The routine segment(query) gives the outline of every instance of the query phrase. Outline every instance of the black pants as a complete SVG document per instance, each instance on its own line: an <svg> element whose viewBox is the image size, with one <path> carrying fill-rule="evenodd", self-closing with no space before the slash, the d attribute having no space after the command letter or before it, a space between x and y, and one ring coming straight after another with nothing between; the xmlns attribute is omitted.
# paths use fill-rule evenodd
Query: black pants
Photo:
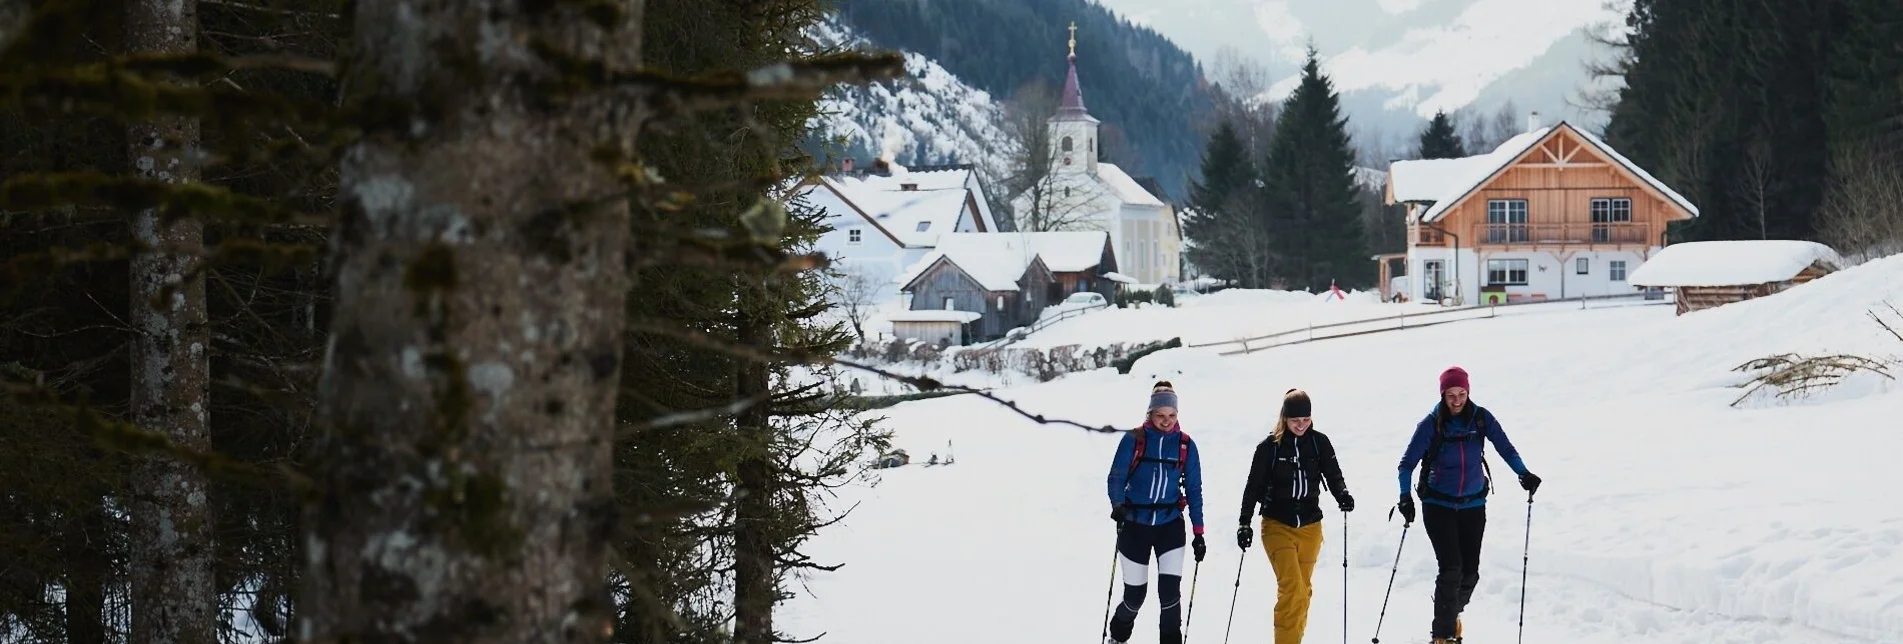
<svg viewBox="0 0 1903 644"><path fill-rule="evenodd" d="M1423 503L1422 510L1424 527L1432 544L1438 564L1434 595L1434 614L1431 637L1455 637L1455 620L1468 604L1478 581L1478 570L1486 520L1485 506L1459 510Z"/></svg>
<svg viewBox="0 0 1903 644"><path fill-rule="evenodd" d="M1118 642L1129 642L1138 612L1145 600L1150 556L1154 551L1158 565L1158 595L1160 603L1159 627L1160 643L1175 644L1181 642L1181 616L1180 589L1186 540L1184 521L1180 517L1168 523L1153 526L1127 522L1118 534L1117 547L1124 586L1124 598L1117 606L1110 624L1110 634Z"/></svg>

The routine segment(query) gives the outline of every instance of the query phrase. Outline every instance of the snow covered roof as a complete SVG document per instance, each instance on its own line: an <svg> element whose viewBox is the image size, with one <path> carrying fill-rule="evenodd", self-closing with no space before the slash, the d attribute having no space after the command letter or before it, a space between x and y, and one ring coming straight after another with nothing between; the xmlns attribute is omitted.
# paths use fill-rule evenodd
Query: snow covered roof
<svg viewBox="0 0 1903 644"><path fill-rule="evenodd" d="M1042 258L1047 268L1054 272L1075 272L1088 270L1102 263L1103 252L1109 241L1108 233L1103 231L1005 233L1024 238L1030 249Z"/></svg>
<svg viewBox="0 0 1903 644"><path fill-rule="evenodd" d="M1647 287L1733 286L1781 282L1792 278L1814 263L1821 263L1832 272L1845 266L1842 258L1830 247L1815 242L1796 240L1736 240L1677 243L1664 248L1629 274L1627 280L1631 285Z"/></svg>
<svg viewBox="0 0 1903 644"><path fill-rule="evenodd" d="M902 286L908 286L941 259L948 259L990 291L1015 291L1019 289L1017 281L1037 258L1041 258L1047 269L1056 272L1071 272L1087 270L1100 265L1103 250L1108 241L1107 233L1100 231L1075 232L989 233L951 233L940 236L935 249L906 269L895 281Z"/></svg>
<svg viewBox="0 0 1903 644"><path fill-rule="evenodd" d="M1525 132L1508 139L1489 153L1454 159L1410 160L1391 163L1389 179L1394 202L1433 201L1433 205L1419 216L1422 222L1438 221L1466 195L1479 188L1500 171L1561 128L1574 133L1645 183L1694 216L1699 214L1698 209L1681 195L1613 149L1597 136L1563 122L1556 125Z"/></svg>
<svg viewBox="0 0 1903 644"><path fill-rule="evenodd" d="M1130 204L1161 207L1166 205L1139 185L1135 180L1114 164L1099 162L1098 167L1098 177L1101 183L1112 191L1120 201Z"/></svg>
<svg viewBox="0 0 1903 644"><path fill-rule="evenodd" d="M909 310L891 313L885 316L889 322L945 322L968 323L975 321L982 317L981 313L968 311L933 309L924 310Z"/></svg>

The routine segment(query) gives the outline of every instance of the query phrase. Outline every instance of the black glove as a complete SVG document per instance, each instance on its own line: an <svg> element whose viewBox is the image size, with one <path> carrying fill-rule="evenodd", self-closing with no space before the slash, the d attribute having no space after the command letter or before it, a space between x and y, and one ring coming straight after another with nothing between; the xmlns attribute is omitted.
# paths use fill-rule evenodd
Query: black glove
<svg viewBox="0 0 1903 644"><path fill-rule="evenodd" d="M1205 540L1203 535L1198 534L1193 537L1192 546L1195 561L1199 562L1203 560L1207 549Z"/></svg>
<svg viewBox="0 0 1903 644"><path fill-rule="evenodd" d="M1245 524L1238 527L1237 533L1237 541L1240 548L1246 550L1251 546L1253 537L1253 531L1251 527Z"/></svg>
<svg viewBox="0 0 1903 644"><path fill-rule="evenodd" d="M1114 507L1111 516L1113 520L1117 525L1120 530L1126 521L1127 505L1120 504Z"/></svg>
<svg viewBox="0 0 1903 644"><path fill-rule="evenodd" d="M1345 513L1354 511L1354 501L1352 495L1344 491L1337 500L1339 509Z"/></svg>
<svg viewBox="0 0 1903 644"><path fill-rule="evenodd" d="M1402 496L1398 505L1398 508L1407 523L1412 523L1415 519L1415 506L1411 496Z"/></svg>
<svg viewBox="0 0 1903 644"><path fill-rule="evenodd" d="M1541 478L1530 472L1520 476L1520 483L1523 488L1531 494L1535 493L1541 482Z"/></svg>

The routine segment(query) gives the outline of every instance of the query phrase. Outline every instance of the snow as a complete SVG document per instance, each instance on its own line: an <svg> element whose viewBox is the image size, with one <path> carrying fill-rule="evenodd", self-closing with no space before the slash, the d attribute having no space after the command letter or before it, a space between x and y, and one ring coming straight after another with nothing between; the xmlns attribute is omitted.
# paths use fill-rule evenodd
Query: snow
<svg viewBox="0 0 1903 644"><path fill-rule="evenodd" d="M925 310L909 310L885 314L884 318L889 322L946 322L969 323L979 319L983 316L977 312L950 310L927 309Z"/></svg>
<svg viewBox="0 0 1903 644"><path fill-rule="evenodd" d="M1178 385L1182 421L1203 453L1209 558L1185 567L1190 641L1214 642L1233 613L1234 641L1268 641L1276 584L1259 545L1240 553L1231 527L1251 448L1270 429L1278 391L1301 386L1315 399L1316 428L1332 437L1360 508L1346 517L1328 504L1307 641L1369 640L1385 598L1384 641L1423 641L1429 624L1434 563L1424 529L1387 518L1396 496L1395 465L1414 425L1433 405L1435 375L1453 363L1471 371L1475 402L1492 409L1543 485L1535 508L1490 446L1495 481L1479 583L1464 619L1469 642L1516 642L1523 589L1526 642L1575 644L1903 643L1903 515L1890 497L1903 483L1895 455L1903 451L1903 386L1878 378L1833 394L1791 403L1730 406L1748 377L1731 369L1749 359L1786 351L1897 356L1903 348L1864 313L1887 299L1903 305L1903 255L1840 271L1773 296L1677 317L1669 305L1560 310L1300 344L1225 359L1197 349L1167 350L1144 358L1128 376L1106 369L992 392L1033 414L1125 429L1139 422L1150 382L1166 376ZM849 515L819 533L806 550L818 564L845 566L788 582L796 597L778 613L776 626L797 638L822 634L833 644L973 642L1097 641L1110 585L1114 536L1102 484L1118 436L1033 422L997 404L968 395L904 403L872 413L895 433L894 446L918 453L956 447L957 465L878 470L877 484L842 487L827 509ZM1133 642L1154 643L1158 602L1152 584ZM1215 309L1166 309L1180 329L1204 325ZM1230 296L1299 305L1296 294ZM1100 321L1122 312L1114 309L1083 316Z"/></svg>
<svg viewBox="0 0 1903 644"><path fill-rule="evenodd" d="M1392 317L1403 312L1423 312L1432 309L1421 304L1382 304L1377 294L1369 292L1351 293L1349 301L1329 300L1327 294L1290 291L1231 289L1191 298L1179 298L1177 308L1153 306L1104 310L1081 318L1058 322L1014 345L1024 347L1054 347L1074 344L1089 347L1125 342L1166 341L1180 336L1186 345L1226 342L1329 323Z"/></svg>
<svg viewBox="0 0 1903 644"><path fill-rule="evenodd" d="M1829 247L1815 242L1796 240L1733 240L1677 243L1665 247L1628 276L1628 283L1643 287L1686 287L1750 285L1787 281L1814 263L1820 262L1835 270L1846 265L1841 257Z"/></svg>
<svg viewBox="0 0 1903 644"><path fill-rule="evenodd" d="M1390 167L1389 176L1392 183L1393 199L1396 203L1438 201L1449 193L1449 186L1460 185L1469 185L1476 174L1483 177L1491 173L1493 160L1492 154L1459 158L1408 160L1395 161Z"/></svg>
<svg viewBox="0 0 1903 644"><path fill-rule="evenodd" d="M1440 178L1447 181L1435 203L1421 214L1421 222L1435 222L1464 195L1483 184L1497 172L1506 167L1535 145L1555 127L1549 126L1518 134L1502 143L1489 153L1465 158L1466 163L1453 170L1448 171L1448 175Z"/></svg>
<svg viewBox="0 0 1903 644"><path fill-rule="evenodd" d="M1125 204L1145 206L1162 207L1166 205L1156 198L1116 165L1100 161L1097 175L1102 184L1111 189L1117 199Z"/></svg>
<svg viewBox="0 0 1903 644"><path fill-rule="evenodd" d="M990 291L1015 291L1019 289L1017 281L1028 268L1034 258L1042 258L1047 268L1055 272L1073 272L1091 269L1100 263L1103 248L1107 241L1107 232L1079 232L993 233L959 233L943 235L936 240L936 248L904 271L896 280L901 285L909 284L941 258L948 258Z"/></svg>

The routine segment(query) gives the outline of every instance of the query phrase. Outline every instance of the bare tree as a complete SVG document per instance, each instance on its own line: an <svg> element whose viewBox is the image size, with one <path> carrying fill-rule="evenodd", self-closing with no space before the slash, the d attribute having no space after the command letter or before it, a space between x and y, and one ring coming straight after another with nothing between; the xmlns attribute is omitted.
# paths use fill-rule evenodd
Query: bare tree
<svg viewBox="0 0 1903 644"><path fill-rule="evenodd" d="M1743 201L1756 221L1760 239L1768 239L1768 211L1771 207L1770 194L1777 180L1777 172L1768 143L1762 139L1755 139L1749 144L1743 163L1742 174L1738 188L1742 193Z"/></svg>
<svg viewBox="0 0 1903 644"><path fill-rule="evenodd" d="M163 217L156 207L135 213L132 236L148 248L130 261L132 290L131 315L135 330L131 380L131 411L135 424L163 435L181 448L201 451L209 449L209 341L204 277L194 260L204 241L202 220L190 217ZM214 530L208 478L203 470L166 453L139 457L133 477L130 565L132 612L130 640L138 642L196 644L216 641L217 588L213 574ZM194 152L199 143L199 122L193 117L164 115L128 127L129 157L141 178L166 183L194 182L199 174ZM125 5L125 50L132 55L188 54L197 52L197 0L136 0Z"/></svg>
<svg viewBox="0 0 1903 644"><path fill-rule="evenodd" d="M1058 96L1050 85L1040 80L1034 80L1019 88L1005 104L1005 125L1017 141L1017 148L1013 150L1010 174L1006 183L1013 208L1017 230L1028 232L1079 230L1095 229L1092 218L1099 210L1097 205L1102 194L1101 185L1094 181L1077 181L1075 173L1056 172L1061 152L1051 137L1048 120L1057 112Z"/></svg>
<svg viewBox="0 0 1903 644"><path fill-rule="evenodd" d="M1845 256L1848 261L1859 262L1903 252L1903 160L1874 143L1859 142L1841 146L1832 153L1830 182L1817 222L1819 236Z"/></svg>
<svg viewBox="0 0 1903 644"><path fill-rule="evenodd" d="M859 343L866 346L868 341L863 325L880 303L879 296L884 286L890 282L892 276L889 271L861 264L849 264L839 270L831 285L833 303L844 311Z"/></svg>
<svg viewBox="0 0 1903 644"><path fill-rule="evenodd" d="M1523 132L1525 123L1519 109L1511 98L1493 112L1483 115L1475 105L1464 106L1450 115L1462 132L1462 138L1467 144L1469 152L1473 154L1483 154L1491 152L1504 142Z"/></svg>

